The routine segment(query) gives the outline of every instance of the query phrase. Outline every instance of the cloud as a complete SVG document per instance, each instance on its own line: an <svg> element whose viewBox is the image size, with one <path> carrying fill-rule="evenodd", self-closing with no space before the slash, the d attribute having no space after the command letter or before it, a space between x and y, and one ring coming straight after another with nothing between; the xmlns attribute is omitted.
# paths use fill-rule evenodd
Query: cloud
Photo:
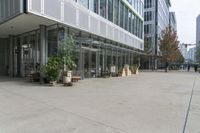
<svg viewBox="0 0 200 133"><path fill-rule="evenodd" d="M200 12L200 0L172 0L172 6L171 10L176 12L177 22L178 33L179 39L182 43L195 43L196 41L196 18Z"/></svg>

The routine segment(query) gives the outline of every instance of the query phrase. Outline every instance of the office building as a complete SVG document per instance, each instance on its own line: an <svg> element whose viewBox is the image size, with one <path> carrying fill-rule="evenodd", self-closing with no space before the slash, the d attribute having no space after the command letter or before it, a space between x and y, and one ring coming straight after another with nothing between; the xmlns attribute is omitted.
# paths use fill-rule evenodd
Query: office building
<svg viewBox="0 0 200 133"><path fill-rule="evenodd" d="M200 15L199 15L196 20L196 43L199 47L200 43Z"/></svg>
<svg viewBox="0 0 200 133"><path fill-rule="evenodd" d="M110 71L110 67L114 65L117 70L121 68L126 64L133 65L136 59L134 59L134 55L144 50L143 39L143 8L144 4L143 0L0 0L0 75L20 76L25 77L32 71L36 69L37 64L42 65L47 63L48 57L51 56L57 55L59 43L64 37L73 35L76 41L77 53L76 61L77 67L75 71L84 78L91 77L96 77L105 72Z"/></svg>
<svg viewBox="0 0 200 133"><path fill-rule="evenodd" d="M162 32L165 28L169 26L169 8L171 7L171 3L170 0L144 0L144 32L145 38L150 48L152 57L150 60L151 64L150 66L154 68L155 69L157 69L157 63L156 56L160 56L161 54L159 48L159 38Z"/></svg>
<svg viewBox="0 0 200 133"><path fill-rule="evenodd" d="M177 22L175 12L170 12L169 15L169 24L174 31L177 32Z"/></svg>

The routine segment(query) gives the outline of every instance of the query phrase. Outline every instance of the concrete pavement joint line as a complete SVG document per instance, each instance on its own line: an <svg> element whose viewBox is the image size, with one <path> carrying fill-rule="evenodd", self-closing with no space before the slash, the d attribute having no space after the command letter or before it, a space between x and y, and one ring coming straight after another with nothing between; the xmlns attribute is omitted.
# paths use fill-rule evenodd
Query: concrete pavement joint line
<svg viewBox="0 0 200 133"><path fill-rule="evenodd" d="M35 99L31 97L28 97L24 95L14 92L12 92L6 89L2 89L8 92L9 93L17 95L27 99L32 100L36 102L38 102L47 106L51 107L53 109L49 109L52 111L53 110L59 110L66 113L70 113L71 114L87 120L92 121L101 125L111 128L115 130L117 130L123 133L129 133L127 132L122 129L117 128L110 125L106 124L105 123L94 120L91 119L86 117L79 114L74 113L69 111L67 111L61 108L59 108L53 105L49 104L48 104L45 102L38 100Z"/></svg>
<svg viewBox="0 0 200 133"><path fill-rule="evenodd" d="M129 133L127 132L122 129L117 128L110 125L106 124L102 122L96 121L81 115L71 112L65 110L60 108L55 108L55 109L65 112L65 113L69 113L79 117L87 120L92 121L99 124L100 125L104 125L102 126L108 127L112 129L117 130L123 133Z"/></svg>
<svg viewBox="0 0 200 133"><path fill-rule="evenodd" d="M187 125L188 117L190 112L191 104L193 96L194 90L196 80L196 76L193 83L193 85L190 98L188 107L186 116L184 125L183 130L183 132L181 133L185 133L185 132Z"/></svg>

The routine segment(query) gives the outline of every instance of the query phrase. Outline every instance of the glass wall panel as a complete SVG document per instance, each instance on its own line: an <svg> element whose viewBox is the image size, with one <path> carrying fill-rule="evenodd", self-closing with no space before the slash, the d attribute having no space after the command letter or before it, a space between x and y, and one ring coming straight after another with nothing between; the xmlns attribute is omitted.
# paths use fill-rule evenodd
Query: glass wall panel
<svg viewBox="0 0 200 133"><path fill-rule="evenodd" d="M114 23L117 25L119 25L119 0L114 0Z"/></svg>
<svg viewBox="0 0 200 133"><path fill-rule="evenodd" d="M120 0L120 27L122 27L123 29L124 25L124 5Z"/></svg>
<svg viewBox="0 0 200 133"><path fill-rule="evenodd" d="M134 24L135 22L135 16L136 15L132 14L132 33L133 35L135 31L134 27L135 28Z"/></svg>
<svg viewBox="0 0 200 133"><path fill-rule="evenodd" d="M132 4L132 0L126 0L131 4Z"/></svg>
<svg viewBox="0 0 200 133"><path fill-rule="evenodd" d="M96 1L92 0L89 0L89 9L94 12L94 2Z"/></svg>
<svg viewBox="0 0 200 133"><path fill-rule="evenodd" d="M99 0L90 0L90 10L98 14L100 12L98 10Z"/></svg>
<svg viewBox="0 0 200 133"><path fill-rule="evenodd" d="M106 18L106 0L100 0L100 15L105 18Z"/></svg>
<svg viewBox="0 0 200 133"><path fill-rule="evenodd" d="M129 23L128 27L130 27L128 29L130 30L128 30L131 34L132 30L132 13L129 9L129 18L128 21L129 19L128 25Z"/></svg>
<svg viewBox="0 0 200 133"><path fill-rule="evenodd" d="M89 1L87 0L79 0L79 3L85 7L88 8L89 4Z"/></svg>
<svg viewBox="0 0 200 133"><path fill-rule="evenodd" d="M125 22L124 20L125 24L125 30L128 30L128 9L125 5Z"/></svg>
<svg viewBox="0 0 200 133"><path fill-rule="evenodd" d="M108 21L109 19L112 23L113 21L113 0L108 0Z"/></svg>

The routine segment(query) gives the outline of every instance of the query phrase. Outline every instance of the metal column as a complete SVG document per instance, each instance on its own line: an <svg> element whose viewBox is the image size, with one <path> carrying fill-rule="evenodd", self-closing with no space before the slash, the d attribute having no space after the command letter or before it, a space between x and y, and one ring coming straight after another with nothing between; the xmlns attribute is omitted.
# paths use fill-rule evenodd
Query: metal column
<svg viewBox="0 0 200 133"><path fill-rule="evenodd" d="M14 49L13 51L14 45L13 47L14 43L14 36L10 35L9 38L9 76L12 77L13 77L13 72L14 64L13 66L14 56Z"/></svg>

